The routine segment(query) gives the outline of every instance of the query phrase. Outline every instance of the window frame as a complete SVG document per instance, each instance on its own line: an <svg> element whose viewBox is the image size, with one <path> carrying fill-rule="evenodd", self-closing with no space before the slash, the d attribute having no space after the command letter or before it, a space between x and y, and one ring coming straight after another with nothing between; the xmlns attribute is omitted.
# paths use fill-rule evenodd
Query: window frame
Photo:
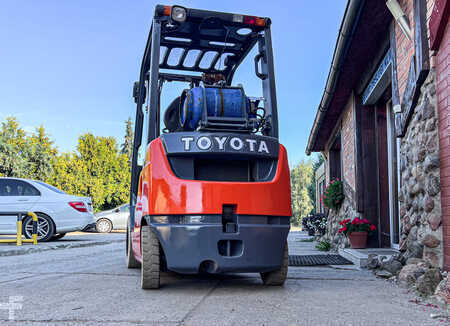
<svg viewBox="0 0 450 326"><path fill-rule="evenodd" d="M15 182L19 185L22 184L27 186L34 190L36 194L20 194L18 191L18 194L10 195L2 195L0 194L1 197L21 197L32 196L32 197L36 196L40 196L42 195L40 191L33 185L30 183L23 180L13 179L0 179L0 184L3 180L3 182ZM18 187L17 184L16 187Z"/></svg>

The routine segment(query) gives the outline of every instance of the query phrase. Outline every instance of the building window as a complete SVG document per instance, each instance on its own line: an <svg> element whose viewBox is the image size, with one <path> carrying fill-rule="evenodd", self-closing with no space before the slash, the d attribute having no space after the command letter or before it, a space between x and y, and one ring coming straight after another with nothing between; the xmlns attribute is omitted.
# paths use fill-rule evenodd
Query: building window
<svg viewBox="0 0 450 326"><path fill-rule="evenodd" d="M325 213L324 205L322 200L325 186L325 180L323 179L321 179L318 184L319 199L318 208L318 213L322 213L321 214Z"/></svg>
<svg viewBox="0 0 450 326"><path fill-rule="evenodd" d="M341 173L341 141L340 132L336 137L329 151L329 165L330 181L335 179L339 179L342 180Z"/></svg>

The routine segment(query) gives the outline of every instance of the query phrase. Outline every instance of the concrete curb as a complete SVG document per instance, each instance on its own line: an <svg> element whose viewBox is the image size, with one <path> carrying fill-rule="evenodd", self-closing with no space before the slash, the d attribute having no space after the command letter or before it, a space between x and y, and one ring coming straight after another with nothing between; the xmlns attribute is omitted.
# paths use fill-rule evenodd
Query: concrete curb
<svg viewBox="0 0 450 326"><path fill-rule="evenodd" d="M113 243L125 242L125 240L120 240L98 241L93 241L82 243L78 243L58 244L42 247L36 246L38 247L31 247L24 249L17 249L15 248L11 250L5 251L0 251L0 257L23 255L42 252L46 251L64 249L80 248L87 247L112 244Z"/></svg>

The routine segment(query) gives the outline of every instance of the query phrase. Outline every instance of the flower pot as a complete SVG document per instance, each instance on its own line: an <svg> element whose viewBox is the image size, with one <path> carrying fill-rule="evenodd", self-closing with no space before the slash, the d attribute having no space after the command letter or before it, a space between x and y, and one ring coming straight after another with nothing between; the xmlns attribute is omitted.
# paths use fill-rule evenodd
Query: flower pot
<svg viewBox="0 0 450 326"><path fill-rule="evenodd" d="M365 232L353 232L349 234L348 235L349 240L351 245L351 248L356 249L362 249L366 248L367 238L367 232L363 231Z"/></svg>

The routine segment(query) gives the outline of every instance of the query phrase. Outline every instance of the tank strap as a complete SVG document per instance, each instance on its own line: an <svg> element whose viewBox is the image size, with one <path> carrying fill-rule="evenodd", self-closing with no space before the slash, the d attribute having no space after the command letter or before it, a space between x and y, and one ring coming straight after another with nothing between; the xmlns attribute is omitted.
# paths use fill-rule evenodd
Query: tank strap
<svg viewBox="0 0 450 326"><path fill-rule="evenodd" d="M219 113L221 117L224 116L224 100L222 88L219 88L220 102L220 106Z"/></svg>

